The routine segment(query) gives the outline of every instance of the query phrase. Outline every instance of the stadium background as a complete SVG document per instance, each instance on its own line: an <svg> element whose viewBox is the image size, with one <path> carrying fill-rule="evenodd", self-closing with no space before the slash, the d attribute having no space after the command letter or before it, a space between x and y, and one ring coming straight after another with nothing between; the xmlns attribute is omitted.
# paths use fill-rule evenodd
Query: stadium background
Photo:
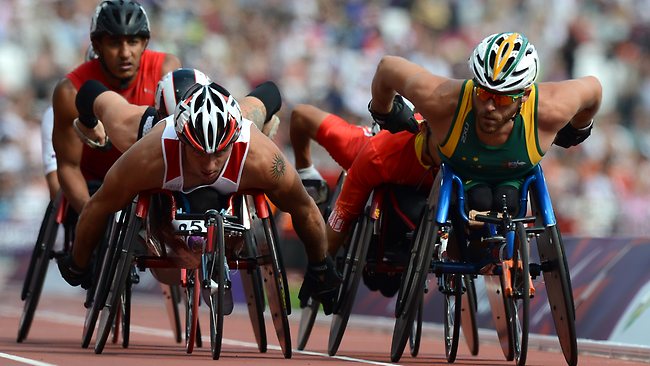
<svg viewBox="0 0 650 366"><path fill-rule="evenodd" d="M239 97L259 82L269 79L277 82L283 94L282 123L276 142L291 157L288 138L288 116L295 103L312 103L348 118L352 122L367 123L371 77L382 54L402 55L438 74L458 78L468 77L466 59L473 46L487 34L503 31L524 32L536 46L541 59L541 82L593 74L599 77L603 85L603 102L593 134L586 143L569 150L553 148L542 162L563 233L574 238L570 243L581 243L580 238L592 238L578 257L603 250L614 256L625 247L647 247L650 213L650 70L650 2L641 0L402 0L350 1L280 0L196 1L142 0L151 20L152 38L148 47L176 54L186 66L199 68ZM96 2L75 0L0 0L0 201L0 267L11 274L30 251L48 199L42 174L39 124L42 113L50 103L54 84L81 61L89 41L88 32ZM647 255L619 272L624 280L630 279L631 294L626 299L636 298L636 319L647 313L648 295L637 291L646 285ZM341 170L324 151L315 145L315 165L332 183ZM300 266L301 248L295 242L285 247L289 263ZM587 279L599 277L600 264Z"/></svg>

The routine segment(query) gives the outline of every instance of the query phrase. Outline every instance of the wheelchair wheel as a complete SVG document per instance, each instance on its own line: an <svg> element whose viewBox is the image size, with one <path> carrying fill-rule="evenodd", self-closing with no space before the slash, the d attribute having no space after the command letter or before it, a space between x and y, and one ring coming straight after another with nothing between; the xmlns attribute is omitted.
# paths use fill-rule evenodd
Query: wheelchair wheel
<svg viewBox="0 0 650 366"><path fill-rule="evenodd" d="M483 277L495 327L504 356L509 361L514 360L513 338L512 334L513 330L508 320L511 318L511 308L507 306L507 300L505 297L501 280L501 276L491 275L487 275Z"/></svg>
<svg viewBox="0 0 650 366"><path fill-rule="evenodd" d="M125 233L121 228L124 226L128 211L121 211L116 223L115 218L111 222L107 245L100 247L98 264L94 274L95 281L89 291L88 296L92 297L92 302L88 304L85 318L82 336L82 348L88 348L92 338L99 315L106 302L114 274L114 270L117 266L117 261L120 256L115 255L118 251L119 246Z"/></svg>
<svg viewBox="0 0 650 366"><path fill-rule="evenodd" d="M469 275L465 275L463 278L464 285L466 290L462 297L461 324L461 328L467 345L471 355L475 356L478 355L479 349L478 326L477 328L476 318L477 304L476 291L473 278Z"/></svg>
<svg viewBox="0 0 650 366"><path fill-rule="evenodd" d="M259 218L256 214L251 224L255 236L255 240L260 258L260 269L263 278L270 311L277 337L283 354L286 359L291 358L292 354L290 330L288 318L289 311L288 309L287 294L284 270L279 259L277 238L273 229L273 217ZM268 208L268 203L265 202Z"/></svg>
<svg viewBox="0 0 650 366"><path fill-rule="evenodd" d="M186 285L185 289L186 297L186 318L185 335L186 345L185 343L186 353L191 354L196 344L196 338L197 334L196 330L198 325L199 306L200 302L201 286L199 275L199 271L196 269L185 269Z"/></svg>
<svg viewBox="0 0 650 366"><path fill-rule="evenodd" d="M401 297L402 309L397 317L395 324L391 345L391 362L397 362L401 358L416 314L416 310L423 297L426 279L430 269L434 248L434 244L439 240L438 226L434 220L435 210L431 207L427 205L422 215L407 267L406 271L403 273L402 284L398 293L398 303Z"/></svg>
<svg viewBox="0 0 650 366"><path fill-rule="evenodd" d="M181 301L181 298L179 286L175 285L166 285L161 283L161 289L163 293L164 300L166 309L170 323L174 336L176 343L182 343L181 324L181 317L179 309L179 305Z"/></svg>
<svg viewBox="0 0 650 366"><path fill-rule="evenodd" d="M51 257L56 238L59 225L56 219L57 213L60 206L63 202L62 196L60 192L55 201L49 203L44 216L30 261L21 293L21 299L25 301L18 329L17 342L22 342L28 335L40 297Z"/></svg>
<svg viewBox="0 0 650 366"><path fill-rule="evenodd" d="M101 353L105 345L120 306L119 302L127 284L127 279L131 271L133 260L133 252L134 242L142 225L141 221L136 215L136 205L135 203L130 206L124 225L120 228L120 232L124 231L124 235L119 234L120 239L117 248L115 266L114 268L103 268L102 271L110 271L114 273L106 299L104 306L101 310L99 317L98 336L95 343L95 353Z"/></svg>
<svg viewBox="0 0 650 366"><path fill-rule="evenodd" d="M578 361L578 354L575 325L575 313L571 288L570 276L559 228L555 226L546 227L544 232L537 237L537 244L540 260L542 265L544 281L548 299L559 341L567 364L571 366L576 365Z"/></svg>
<svg viewBox="0 0 650 366"><path fill-rule="evenodd" d="M204 291L209 291L210 329L211 351L213 360L219 360L222 345L224 312L224 303L226 280L226 272L229 270L226 264L225 249L225 240L223 216L216 214L216 221L208 231L208 240L210 241L209 252L204 254L204 261L206 268L204 272L209 276L203 280L203 287ZM211 288L216 285L216 289Z"/></svg>
<svg viewBox="0 0 650 366"><path fill-rule="evenodd" d="M314 325L317 314L320 307L320 303L312 298L309 298L308 302L306 307L302 309L301 314L299 325L298 337L298 341L297 350L304 350Z"/></svg>
<svg viewBox="0 0 650 366"><path fill-rule="evenodd" d="M372 235L373 220L369 216L364 216L356 224L346 253L341 285L339 290L335 307L332 317L328 345L328 354L331 356L335 355L339 347L350 316L358 288L366 262L366 258Z"/></svg>
<svg viewBox="0 0 650 366"><path fill-rule="evenodd" d="M418 307L416 316L411 329L409 337L409 343L410 353L412 357L417 357L421 341L423 316L424 304L423 297Z"/></svg>
<svg viewBox="0 0 650 366"><path fill-rule="evenodd" d="M122 341L122 348L128 348L130 339L130 330L131 310L132 288L133 283L129 277L123 294L121 298L121 309ZM131 267L131 272L135 271L135 267Z"/></svg>
<svg viewBox="0 0 650 366"><path fill-rule="evenodd" d="M249 316L258 348L259 352L264 353L267 351L267 339L264 316L265 304L263 284L261 274L258 268L254 267L240 272L241 281L247 304ZM254 241L252 237L252 233L249 231L244 234L246 254L247 258L257 258Z"/></svg>
<svg viewBox="0 0 650 366"><path fill-rule="evenodd" d="M514 253L510 287L514 292L507 295L512 317L511 321L513 338L513 346L515 359L517 366L523 366L526 362L528 342L529 324L530 283L529 262L529 254L527 234L523 223L519 222L516 225L516 235L517 239ZM519 268L519 262L521 262L521 268Z"/></svg>
<svg viewBox="0 0 650 366"><path fill-rule="evenodd" d="M460 327L462 307L462 300L463 274L442 274L442 290L445 302L444 313L444 333L446 358L448 363L453 363L456 358L460 335Z"/></svg>

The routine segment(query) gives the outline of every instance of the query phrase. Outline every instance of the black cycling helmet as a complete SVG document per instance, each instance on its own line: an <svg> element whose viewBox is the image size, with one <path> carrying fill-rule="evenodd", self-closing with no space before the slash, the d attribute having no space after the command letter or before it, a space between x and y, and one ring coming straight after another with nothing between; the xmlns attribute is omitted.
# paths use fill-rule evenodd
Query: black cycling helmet
<svg viewBox="0 0 650 366"><path fill-rule="evenodd" d="M148 17L144 9L138 2L131 0L108 0L100 3L97 7L91 23L90 36L92 40L101 35L117 35L150 37L150 30Z"/></svg>

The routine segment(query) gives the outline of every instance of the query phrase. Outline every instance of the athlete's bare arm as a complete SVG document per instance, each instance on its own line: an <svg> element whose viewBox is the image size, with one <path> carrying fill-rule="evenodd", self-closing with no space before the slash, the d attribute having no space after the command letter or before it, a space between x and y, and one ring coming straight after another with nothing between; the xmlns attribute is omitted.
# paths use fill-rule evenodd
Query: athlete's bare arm
<svg viewBox="0 0 650 366"><path fill-rule="evenodd" d="M541 147L545 151L550 147L558 131L569 122L576 128L580 129L588 126L598 110L600 106L602 95L602 87L598 79L592 76L556 82L538 83L538 133Z"/></svg>
<svg viewBox="0 0 650 366"><path fill-rule="evenodd" d="M291 114L290 121L290 138L295 157L295 167L298 169L308 167L312 165L311 154L311 140L315 139L319 128L323 121L330 113L322 110L312 105L304 104L300 104L295 106Z"/></svg>
<svg viewBox="0 0 650 366"><path fill-rule="evenodd" d="M76 229L76 236L73 248L73 256L77 265L83 268L87 267L92 253L106 229L107 218L113 213L126 207L137 194L146 190L160 188L163 180L164 166L160 141L164 124L158 124L154 129L125 152L113 165L107 173L101 186L86 204L79 217Z"/></svg>
<svg viewBox="0 0 650 366"><path fill-rule="evenodd" d="M83 144L78 138L72 126L73 120L78 116L75 104L75 99L77 92L69 79L65 78L57 84L53 94L54 122L52 137L53 146L56 152L57 158L57 168L58 178L66 198L75 211L80 212L86 202L89 198L89 194L86 181L82 175L80 166L82 154Z"/></svg>
<svg viewBox="0 0 650 366"><path fill-rule="evenodd" d="M402 95L413 103L417 112L421 114L431 126L436 142L441 142L450 126L458 101L459 94L462 87L462 80L451 79L433 74L422 67L401 57L393 56L384 56L379 63L371 85L372 99L370 108L375 112L382 114L388 113L392 107L392 103L395 93Z"/></svg>
<svg viewBox="0 0 650 366"><path fill-rule="evenodd" d="M296 232L305 245L308 257L311 262L321 262L326 255L325 223L315 203L305 190L294 167L290 164L284 155L273 142L256 129L251 128L251 138L249 151L243 171L240 189L244 190L257 189L262 190L279 209L290 214L294 228Z"/></svg>
<svg viewBox="0 0 650 366"><path fill-rule="evenodd" d="M95 115L103 124L107 134L112 143L119 151L124 152L136 142L140 121L144 113L148 107L131 104L118 93L111 91L106 91L99 95L95 100L93 104L93 110Z"/></svg>

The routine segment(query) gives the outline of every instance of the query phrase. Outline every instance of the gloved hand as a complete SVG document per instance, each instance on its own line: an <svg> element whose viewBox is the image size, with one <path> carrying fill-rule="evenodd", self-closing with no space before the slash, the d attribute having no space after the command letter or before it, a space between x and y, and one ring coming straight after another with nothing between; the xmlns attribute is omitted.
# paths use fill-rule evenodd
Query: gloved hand
<svg viewBox="0 0 650 366"><path fill-rule="evenodd" d="M593 119L588 126L580 129L575 128L570 122L566 125L557 133L553 143L564 148L568 148L572 146L576 146L585 140L590 136L593 125Z"/></svg>
<svg viewBox="0 0 650 366"><path fill-rule="evenodd" d="M399 95L395 95L391 111L386 114L380 114L372 111L370 107L371 105L371 101L368 105L368 109L374 121L383 129L387 130L392 133L400 132L405 130L415 134L419 132L419 124L414 116L414 111L408 106L406 104L403 97Z"/></svg>
<svg viewBox="0 0 650 366"><path fill-rule="evenodd" d="M339 285L341 284L341 277L335 267L333 260L329 256L320 263L310 263L305 274L304 280L299 292L300 307L303 308L307 306L310 297L322 304L325 314L328 315L333 312Z"/></svg>
<svg viewBox="0 0 650 366"><path fill-rule="evenodd" d="M67 254L57 260L57 265L62 276L65 281L70 285L75 287L81 285L82 288L87 289L91 287L92 283L92 272L90 268L81 268L74 263L73 258L71 254Z"/></svg>

